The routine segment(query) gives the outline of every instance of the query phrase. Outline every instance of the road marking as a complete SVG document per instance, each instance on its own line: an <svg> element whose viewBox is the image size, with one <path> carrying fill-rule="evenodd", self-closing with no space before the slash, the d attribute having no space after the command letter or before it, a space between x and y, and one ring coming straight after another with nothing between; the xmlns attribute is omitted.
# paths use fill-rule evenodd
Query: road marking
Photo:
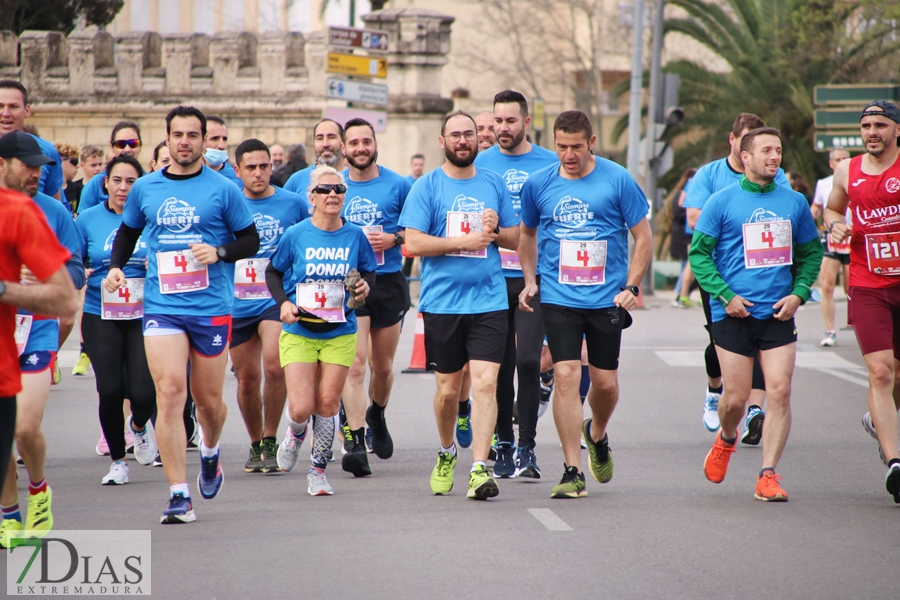
<svg viewBox="0 0 900 600"><path fill-rule="evenodd" d="M836 354L827 352L801 352L796 353L796 367L824 370L837 369L856 369L860 366L853 363ZM689 351L658 351L654 351L658 357L669 365L675 367L705 367L704 352L695 350Z"/></svg>
<svg viewBox="0 0 900 600"><path fill-rule="evenodd" d="M527 510L550 531L572 531L572 528L554 513L551 509L543 508L531 508Z"/></svg>
<svg viewBox="0 0 900 600"><path fill-rule="evenodd" d="M868 388L869 384L868 380L856 377L848 373L843 372L830 369L820 368L819 371L864 387Z"/></svg>

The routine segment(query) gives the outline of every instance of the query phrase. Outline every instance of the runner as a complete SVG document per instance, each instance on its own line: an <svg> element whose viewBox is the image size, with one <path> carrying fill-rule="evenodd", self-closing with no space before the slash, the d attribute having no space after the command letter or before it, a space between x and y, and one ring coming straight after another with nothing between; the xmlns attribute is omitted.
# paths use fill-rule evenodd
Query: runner
<svg viewBox="0 0 900 600"><path fill-rule="evenodd" d="M474 118L477 128L477 138L479 151L483 151L489 149L497 143L497 139L494 127L494 116L492 111L484 111Z"/></svg>
<svg viewBox="0 0 900 600"><path fill-rule="evenodd" d="M127 280L120 268L127 263L143 231L149 260L144 299L143 332L148 365L156 387L157 408L156 435L161 458L170 486L169 506L161 516L161 523L182 523L196 520L185 472L186 433L182 415L187 394L187 363L191 369L190 385L204 437L200 445L201 468L197 483L201 495L208 500L217 496L224 479L219 457L219 441L227 411L222 394L230 333L233 298L233 262L255 255L260 244L255 224L237 187L202 165L201 159L206 131L205 115L192 106L177 106L166 115L167 140L174 162L159 173L140 179L132 189L113 247L109 270L104 286L108 293L116 292Z"/></svg>
<svg viewBox="0 0 900 600"><path fill-rule="evenodd" d="M541 395L540 378L540 363L544 334L539 292L529 303L534 312L519 311L518 298L525 284L517 252L501 249L500 253L507 290L507 335L503 362L500 368L497 387L498 414L497 419L497 458L493 469L494 475L503 478L520 476L539 479L541 474L534 455L535 439ZM509 192L513 208L518 217L521 209L520 191L531 174L558 161L556 154L526 141L526 131L531 122L526 99L520 92L506 90L494 95L493 114L497 145L479 153L474 165L493 171L501 176ZM520 437L517 451L513 424L513 413L516 406ZM513 382L518 371L518 386Z"/></svg>
<svg viewBox="0 0 900 600"><path fill-rule="evenodd" d="M17 417L15 423L15 438L18 451L22 458L29 477L28 512L24 529L37 531L40 537L53 528L52 491L45 478L46 439L40 427L51 386L50 370L58 350L59 328L57 320L45 315L34 315L20 310L17 318L23 325L21 330L25 339L19 342L25 346L19 354L22 388L17 397ZM78 255L79 244L71 216L59 200L38 192L42 166L48 160L33 136L16 130L0 138L0 187L30 195L43 213L59 241L67 248L71 256L66 262L67 272L79 290L85 283L84 267ZM15 463L10 459L0 498L0 505L5 531L23 528L21 514L19 510ZM20 272L21 283L32 285L40 282L40 278L26 268Z"/></svg>
<svg viewBox="0 0 900 600"><path fill-rule="evenodd" d="M138 160L142 147L141 134L139 125L132 121L120 121L113 127L110 137L110 145L112 156L129 155ZM102 172L85 182L78 209L79 213L92 207L106 202L109 198L107 190L102 186L105 176Z"/></svg>
<svg viewBox="0 0 900 600"><path fill-rule="evenodd" d="M347 221L362 228L375 254L376 262L376 277L365 305L355 309L358 330L355 357L343 388L343 402L348 428L344 433L346 452L342 460L342 469L358 477L371 474L366 453L365 426L371 431L371 448L380 459L389 459L393 453L393 442L386 423L385 412L393 384L393 363L399 340L403 319L410 306L409 284L402 272L402 258L400 247L404 241L403 232L398 226L398 220L411 186L405 177L377 164L378 146L373 126L363 119L352 119L345 124L343 143L349 168L344 174L349 202L344 205L343 216ZM364 387L367 361L370 372L368 395Z"/></svg>
<svg viewBox="0 0 900 600"><path fill-rule="evenodd" d="M486 468L497 413L496 396L497 376L504 352L508 306L498 247L514 249L518 246L518 221L506 188L499 176L487 169L477 168L473 164L478 152L475 120L459 110L443 118L440 141L446 159L443 165L425 175L413 186L400 218L400 226L406 229L406 242L409 253L423 257L422 282L419 310L423 315L427 367L436 373L437 390L434 399L434 408L441 445L431 479L431 491L438 495L448 494L452 489L457 453L454 437L464 366L469 361L473 392L472 431L473 464L469 478L467 498L488 499L500 493L497 484Z"/></svg>
<svg viewBox="0 0 900 600"><path fill-rule="evenodd" d="M237 400L250 440L250 455L244 467L247 473L277 473L277 432L287 394L283 369L279 361L280 312L265 284L265 270L286 230L309 216L309 205L303 197L270 185L272 165L268 147L258 139L248 139L239 144L235 152L236 170L242 181L245 201L254 218L260 237L260 249L252 258L236 261L234 269L234 299L231 357L238 383Z"/></svg>
<svg viewBox="0 0 900 600"><path fill-rule="evenodd" d="M300 195L306 195L311 173L318 165L330 166L336 170L341 171L347 168L344 160L343 147L343 137L344 129L342 125L331 119L323 119L316 124L313 129L314 140L313 145L316 160L313 164L292 174L285 184L284 189Z"/></svg>
<svg viewBox="0 0 900 600"><path fill-rule="evenodd" d="M86 351L95 369L96 387L99 398L99 419L112 463L108 473L101 480L102 485L121 485L129 482L129 470L125 459L127 443L124 433L126 429L132 433L135 459L143 465L150 465L156 456L157 448L149 421L156 408L156 398L144 348L142 332L143 297L146 274L146 244L140 241L124 269L127 284L112 294L104 293L102 286L108 272L112 243L122 222L122 214L130 191L136 180L143 175L142 167L133 156L119 155L107 165L103 184L110 194L109 200L82 212L76 222L81 249L81 257L90 268L81 326ZM126 422L122 408L126 398L130 400L131 414Z"/></svg>
<svg viewBox="0 0 900 600"><path fill-rule="evenodd" d="M424 174L425 157L422 153L413 154L410 160L410 175L408 175L406 179L411 185Z"/></svg>
<svg viewBox="0 0 900 600"><path fill-rule="evenodd" d="M207 115L207 126L206 149L203 157L206 165L216 172L228 179L240 188L244 185L234 169L228 162L228 129L224 120L216 115Z"/></svg>
<svg viewBox="0 0 900 600"><path fill-rule="evenodd" d="M841 244L850 237L850 273L851 319L869 374L868 412L863 416L863 424L870 435L878 440L882 459L887 464L886 487L896 503L900 503L900 456L897 433L897 411L900 407L900 395L896 394L896 378L900 372L900 344L897 312L900 301L898 254L896 245L900 228L893 211L900 202L900 151L896 142L900 131L900 110L890 102L876 101L868 104L861 113L860 129L866 153L840 163L835 171L833 188L825 211L824 221L835 243ZM843 219L847 209L854 214L853 230Z"/></svg>
<svg viewBox="0 0 900 600"><path fill-rule="evenodd" d="M580 465L579 428L588 446L591 475L599 482L608 483L613 475L613 461L606 428L618 400L617 373L622 330L631 324L630 310L637 308L638 286L649 263L652 250L652 234L647 219L649 205L645 196L625 169L590 152L596 140L587 114L572 110L561 113L554 123L554 139L559 162L531 175L522 190L522 236L519 251L525 283L519 298L521 311L535 312L531 304L539 292L536 269L543 275L540 285L541 308L550 352L553 358L556 395L552 408L565 459L563 479L552 489L551 498L576 498L588 495ZM580 396L582 340L586 340L591 386L587 398L592 415L584 421ZM628 231L634 236L633 259L628 263Z"/></svg>
<svg viewBox="0 0 900 600"><path fill-rule="evenodd" d="M309 200L313 210L311 218L288 229L266 269L266 281L270 292L279 308L283 326L279 342L281 363L284 369L288 392L288 406L285 412L289 426L277 454L279 469L290 472L296 466L310 416L314 416L314 438L310 469L307 477L309 494L315 496L334 494L324 474L334 436L333 417L338 414L342 389L357 346L357 320L346 287L353 289L352 300L361 301L368 295L370 283L374 281L376 264L374 253L362 229L340 218L346 190L342 175L332 168L323 166L313 171L310 179ZM357 271L361 279L350 284L352 270Z"/></svg>
<svg viewBox="0 0 900 600"><path fill-rule="evenodd" d="M788 501L788 495L780 486L781 477L775 471L789 434L791 423L791 383L796 355L797 332L793 317L798 307L808 300L817 277L823 249L805 197L775 182L782 159L782 145L778 129L762 127L743 134L740 146L744 173L738 184L728 186L710 198L696 227L689 255L693 271L702 288L712 295L712 331L724 377L728 385L721 397L718 408L721 424L714 443L704 462L704 474L712 483L720 483L725 477L730 457L735 450L739 426L750 394L754 357L758 357L765 377L769 411L763 435L762 464L756 485L755 498L764 501Z"/></svg>
<svg viewBox="0 0 900 600"><path fill-rule="evenodd" d="M149 164L150 172L154 172L162 169L171 164L171 155L167 146L166 140L162 140L154 149L152 158Z"/></svg>
<svg viewBox="0 0 900 600"><path fill-rule="evenodd" d="M688 226L694 230L704 206L711 195L739 181L744 170L741 158L740 143L744 134L754 129L765 127L765 123L757 115L742 113L736 117L729 135L730 152L728 156L709 163L698 170L687 186L684 206L686 210ZM723 387L722 374L711 330L712 323L710 294L701 288L701 299L707 323L706 327L710 341L705 352L705 360L708 382L705 397L702 421L708 431L714 432L721 426L717 410ZM763 407L765 400L765 383L759 361L755 359L750 403L741 440L744 444L757 445L761 439L765 417ZM789 181L780 167L774 183L790 188Z"/></svg>
<svg viewBox="0 0 900 600"><path fill-rule="evenodd" d="M274 169L281 166L284 162L284 147L278 144L270 146L271 162L273 172Z"/></svg>

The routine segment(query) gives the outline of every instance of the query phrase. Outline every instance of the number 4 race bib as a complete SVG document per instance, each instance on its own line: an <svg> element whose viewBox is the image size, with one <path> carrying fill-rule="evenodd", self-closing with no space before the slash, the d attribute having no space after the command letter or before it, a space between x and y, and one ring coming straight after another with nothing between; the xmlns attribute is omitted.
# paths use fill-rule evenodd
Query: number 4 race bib
<svg viewBox="0 0 900 600"><path fill-rule="evenodd" d="M765 268L792 264L792 252L793 248L792 235L792 226L789 220L773 221L743 224L743 237L745 268L750 269Z"/></svg>
<svg viewBox="0 0 900 600"><path fill-rule="evenodd" d="M299 283L296 288L296 303L299 308L329 323L343 323L347 321L344 310L344 283Z"/></svg>
<svg viewBox="0 0 900 600"><path fill-rule="evenodd" d="M451 238L464 236L471 232L479 232L483 231L482 222L482 215L479 213L471 213L451 211L447 213L447 222L446 237ZM474 258L487 258L487 248L480 250L473 251L461 250L456 252L448 253L447 256L456 256Z"/></svg>
<svg viewBox="0 0 900 600"><path fill-rule="evenodd" d="M559 283L567 285L597 285L605 283L605 266L607 255L607 241L580 241L560 240Z"/></svg>
<svg viewBox="0 0 900 600"><path fill-rule="evenodd" d="M235 264L234 285L234 298L241 300L249 300L266 299L272 298L265 281L265 271L269 263L269 259L259 258L238 260Z"/></svg>
<svg viewBox="0 0 900 600"><path fill-rule="evenodd" d="M138 319L143 316L143 301L145 278L130 278L115 291L110 293L101 285L101 319L106 320L129 320Z"/></svg>
<svg viewBox="0 0 900 600"><path fill-rule="evenodd" d="M33 319L33 315L25 315L17 314L16 317L15 340L17 349L17 356L21 356L23 353L26 347Z"/></svg>
<svg viewBox="0 0 900 600"><path fill-rule="evenodd" d="M164 252L158 252L157 256L160 292L164 294L173 294L203 290L209 287L208 267L195 259L191 250L183 250Z"/></svg>
<svg viewBox="0 0 900 600"><path fill-rule="evenodd" d="M893 276L900 275L900 233L884 233L882 234L866 234L865 239L869 271L880 275Z"/></svg>

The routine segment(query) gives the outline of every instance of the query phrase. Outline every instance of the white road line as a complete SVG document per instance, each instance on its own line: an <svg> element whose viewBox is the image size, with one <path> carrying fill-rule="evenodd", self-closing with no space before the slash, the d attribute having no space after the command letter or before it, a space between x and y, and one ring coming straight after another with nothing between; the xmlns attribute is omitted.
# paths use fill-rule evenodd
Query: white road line
<svg viewBox="0 0 900 600"><path fill-rule="evenodd" d="M816 370L853 383L868 388L869 384L867 379L863 379L847 373L837 370L820 368Z"/></svg>
<svg viewBox="0 0 900 600"><path fill-rule="evenodd" d="M550 531L572 531L572 528L554 513L551 509L543 508L531 508L527 510Z"/></svg>

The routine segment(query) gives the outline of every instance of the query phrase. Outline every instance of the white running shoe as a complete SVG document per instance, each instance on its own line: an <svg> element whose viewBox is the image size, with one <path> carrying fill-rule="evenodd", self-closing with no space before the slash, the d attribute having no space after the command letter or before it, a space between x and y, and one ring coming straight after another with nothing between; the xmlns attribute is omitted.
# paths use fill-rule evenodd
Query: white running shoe
<svg viewBox="0 0 900 600"><path fill-rule="evenodd" d="M827 331L825 338L821 339L820 345L823 347L832 347L837 346L837 337L836 332L832 331Z"/></svg>
<svg viewBox="0 0 900 600"><path fill-rule="evenodd" d="M129 467L125 461L112 461L108 474L102 478L102 485L122 485L129 482Z"/></svg>
<svg viewBox="0 0 900 600"><path fill-rule="evenodd" d="M285 472L290 472L297 464L299 457L300 449L305 438L305 433L308 428L304 430L304 434L303 438L299 439L295 436L290 426L289 426L283 440L278 447L276 458L279 469Z"/></svg>
<svg viewBox="0 0 900 600"><path fill-rule="evenodd" d="M707 386L706 390L706 394L704 403L703 422L708 431L714 432L718 430L720 426L720 421L717 409L718 409L718 402L722 394L711 392Z"/></svg>
<svg viewBox="0 0 900 600"><path fill-rule="evenodd" d="M320 472L316 470L311 469L308 474L308 494L314 496L333 495L333 489L327 481L324 471Z"/></svg>
<svg viewBox="0 0 900 600"><path fill-rule="evenodd" d="M872 422L870 412L867 411L862 418L862 424L871 437L878 442L878 450L880 458L885 465L888 465L888 461L880 445L874 425Z"/></svg>
<svg viewBox="0 0 900 600"><path fill-rule="evenodd" d="M99 439L95 448L96 452L99 456L109 456L110 452L108 444L104 434L101 431L101 435Z"/></svg>
<svg viewBox="0 0 900 600"><path fill-rule="evenodd" d="M158 448L152 423L148 420L142 433L134 431L133 422L133 416L129 415L126 424L127 429L131 431L134 438L134 455L136 460L143 465L151 465L157 454Z"/></svg>

